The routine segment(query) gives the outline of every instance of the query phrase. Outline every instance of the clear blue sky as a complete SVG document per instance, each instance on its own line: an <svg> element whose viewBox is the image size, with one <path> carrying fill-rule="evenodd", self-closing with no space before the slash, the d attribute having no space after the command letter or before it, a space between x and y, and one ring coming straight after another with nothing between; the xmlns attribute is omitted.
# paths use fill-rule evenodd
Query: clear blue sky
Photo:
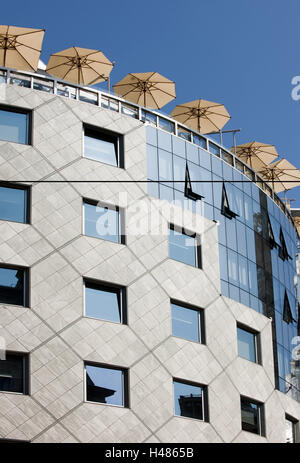
<svg viewBox="0 0 300 463"><path fill-rule="evenodd" d="M226 128L242 128L236 142L241 143L256 140L273 144L277 147L277 151L300 169L300 101L294 101L291 97L291 78L300 74L300 0L294 0L137 0L71 0L45 2L34 0L22 1L1 3L1 24L45 28L46 32L41 58L47 63L50 54L74 45L102 50L110 59L116 62L111 78L113 84L130 72L157 71L176 82L177 99L162 109L166 112L171 111L175 105L198 98L224 103L232 117ZM300 186L287 195L298 200L292 205L300 207ZM230 146L232 141L224 139Z"/></svg>

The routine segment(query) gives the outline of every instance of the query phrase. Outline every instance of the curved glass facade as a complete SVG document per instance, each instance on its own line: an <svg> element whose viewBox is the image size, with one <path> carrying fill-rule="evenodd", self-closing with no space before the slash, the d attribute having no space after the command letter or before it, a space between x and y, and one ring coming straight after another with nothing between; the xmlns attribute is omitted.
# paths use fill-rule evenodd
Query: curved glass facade
<svg viewBox="0 0 300 463"><path fill-rule="evenodd" d="M203 144L209 151L172 134L149 126L147 132L148 179L156 181L148 184L148 191L151 196L170 201L181 201L186 205L185 188L185 174L187 165L193 191L202 196L204 216L218 222L221 287L222 294L239 302L273 319L273 334L277 387L283 392L287 392L293 380L291 365L292 338L297 335L298 305L295 295L294 283L296 272L297 232L288 218L272 199L252 181L231 164L230 155L222 152L219 146L211 142ZM226 199L233 215L224 214L223 205L225 187ZM195 208L195 201L189 200L188 204L191 209ZM296 398L300 399L300 395L295 387ZM204 183L192 183L197 180Z"/></svg>

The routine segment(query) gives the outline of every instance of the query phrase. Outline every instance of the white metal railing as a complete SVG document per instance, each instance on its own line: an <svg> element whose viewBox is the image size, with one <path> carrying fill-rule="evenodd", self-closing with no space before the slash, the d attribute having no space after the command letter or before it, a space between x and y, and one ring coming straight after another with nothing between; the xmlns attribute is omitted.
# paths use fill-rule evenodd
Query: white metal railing
<svg viewBox="0 0 300 463"><path fill-rule="evenodd" d="M152 110L127 101L119 96L104 90L100 90L70 83L53 77L49 75L22 71L23 72L16 71L8 68L0 67L0 84L3 83L21 86L88 103L123 114L149 124L173 134L202 148L226 162L244 175L266 193L285 214L296 229L292 216L290 212L282 201L269 185L250 167L226 148L214 140L200 134L179 123L175 120L159 111Z"/></svg>

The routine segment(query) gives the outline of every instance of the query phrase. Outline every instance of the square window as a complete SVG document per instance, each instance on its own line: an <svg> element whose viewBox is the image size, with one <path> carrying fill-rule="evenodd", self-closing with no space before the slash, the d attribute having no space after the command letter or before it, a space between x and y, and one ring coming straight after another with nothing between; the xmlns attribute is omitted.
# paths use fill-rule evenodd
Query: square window
<svg viewBox="0 0 300 463"><path fill-rule="evenodd" d="M265 435L264 430L264 411L263 404L256 402L244 397L241 397L241 412L242 430L250 432L264 436Z"/></svg>
<svg viewBox="0 0 300 463"><path fill-rule="evenodd" d="M187 305L177 302L171 301L172 330L172 335L178 337L191 341L204 343L204 314L203 310Z"/></svg>
<svg viewBox="0 0 300 463"><path fill-rule="evenodd" d="M4 220L22 223L29 223L29 187L13 186L6 184L0 184L0 220Z"/></svg>
<svg viewBox="0 0 300 463"><path fill-rule="evenodd" d="M238 351L238 355L243 358L256 363L260 363L260 349L259 334L243 326L239 325L237 327Z"/></svg>
<svg viewBox="0 0 300 463"><path fill-rule="evenodd" d="M175 415L177 416L193 418L198 420L207 421L207 388L208 387L192 383L186 382L176 379L173 380L174 388L174 401Z"/></svg>
<svg viewBox="0 0 300 463"><path fill-rule="evenodd" d="M169 233L169 257L174 260L196 267L201 268L201 252L200 237L193 233L188 232L185 230L180 231L181 229L170 224Z"/></svg>
<svg viewBox="0 0 300 463"><path fill-rule="evenodd" d="M89 280L84 280L85 302L85 316L98 319L120 323L126 323L126 288L107 284Z"/></svg>
<svg viewBox="0 0 300 463"><path fill-rule="evenodd" d="M3 265L0 265L0 304L10 304L28 307L29 293L28 277L28 273L29 273L27 268L16 267Z"/></svg>
<svg viewBox="0 0 300 463"><path fill-rule="evenodd" d="M7 352L5 360L0 360L0 390L4 392L11 392L24 394L28 394L28 354L14 353Z"/></svg>
<svg viewBox="0 0 300 463"><path fill-rule="evenodd" d="M0 107L0 140L24 144L30 144L30 112L24 111L14 108L8 108Z"/></svg>
<svg viewBox="0 0 300 463"><path fill-rule="evenodd" d="M86 400L90 402L97 402L112 405L128 407L128 370L124 369L107 366L103 366L98 364L86 363L85 366L86 394Z"/></svg>
<svg viewBox="0 0 300 463"><path fill-rule="evenodd" d="M124 166L124 149L123 136L113 132L88 126L84 126L84 157L102 162L106 164L123 168Z"/></svg>
<svg viewBox="0 0 300 463"><path fill-rule="evenodd" d="M296 443L297 441L297 428L299 424L299 422L293 418L286 414L285 419L286 438L285 441L287 443Z"/></svg>
<svg viewBox="0 0 300 463"><path fill-rule="evenodd" d="M106 205L96 201L85 199L83 201L84 225L84 234L88 236L104 239L116 243L125 244L125 236L123 233L124 225L123 221L124 213L116 206Z"/></svg>

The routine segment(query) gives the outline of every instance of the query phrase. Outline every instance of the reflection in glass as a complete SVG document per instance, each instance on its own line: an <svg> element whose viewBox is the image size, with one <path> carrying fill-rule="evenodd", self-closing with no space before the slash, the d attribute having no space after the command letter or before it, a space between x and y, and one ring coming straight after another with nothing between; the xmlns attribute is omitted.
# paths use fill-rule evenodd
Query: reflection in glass
<svg viewBox="0 0 300 463"><path fill-rule="evenodd" d="M261 434L260 429L260 415L259 411L260 407L259 405L248 400L244 398L241 398L241 406L242 428L243 430L257 434Z"/></svg>
<svg viewBox="0 0 300 463"><path fill-rule="evenodd" d="M171 302L172 324L172 335L191 341L200 342L199 323L199 311L195 309L188 308Z"/></svg>
<svg viewBox="0 0 300 463"><path fill-rule="evenodd" d="M27 356L23 355L19 355L7 353L5 360L0 360L0 391L8 392L21 393L26 394L27 392L26 382L27 366Z"/></svg>
<svg viewBox="0 0 300 463"><path fill-rule="evenodd" d="M114 405L125 406L124 401L124 388L123 384L124 380L124 371L119 369L112 369L94 365L87 364L85 365L86 375L86 399L87 401L104 403Z"/></svg>
<svg viewBox="0 0 300 463"><path fill-rule="evenodd" d="M0 108L0 139L6 141L25 144L29 144L28 135L28 114L24 113L9 111Z"/></svg>
<svg viewBox="0 0 300 463"><path fill-rule="evenodd" d="M0 186L0 220L5 220L23 223L27 223L27 195L28 193L27 189L15 188Z"/></svg>
<svg viewBox="0 0 300 463"><path fill-rule="evenodd" d="M189 237L187 234L176 231L170 227L169 232L169 258L185 263L189 265L196 266L197 264L196 252L197 246L195 235Z"/></svg>
<svg viewBox="0 0 300 463"><path fill-rule="evenodd" d="M175 416L182 416L202 420L204 419L203 400L203 387L189 384L181 382L174 380L174 396Z"/></svg>
<svg viewBox="0 0 300 463"><path fill-rule="evenodd" d="M239 327L237 328L238 346L238 355L243 358L249 360L253 362L257 362L256 353L256 335L253 333Z"/></svg>
<svg viewBox="0 0 300 463"><path fill-rule="evenodd" d="M103 285L95 282L85 281L85 315L88 317L98 318L99 319L121 323L122 321L122 289Z"/></svg>
<svg viewBox="0 0 300 463"><path fill-rule="evenodd" d="M89 129L85 127L84 144L84 156L90 159L96 160L114 166L118 166L118 137L116 136L105 134L99 131Z"/></svg>
<svg viewBox="0 0 300 463"><path fill-rule="evenodd" d="M95 203L84 200L83 204L84 210L84 233L85 235L103 239L117 243L119 243L121 240L119 228L119 212L118 208L112 209L106 206L102 206Z"/></svg>
<svg viewBox="0 0 300 463"><path fill-rule="evenodd" d="M25 281L26 277L26 269L18 268L6 267L0 266L0 303L7 304L26 306L26 296L25 291L26 285Z"/></svg>

